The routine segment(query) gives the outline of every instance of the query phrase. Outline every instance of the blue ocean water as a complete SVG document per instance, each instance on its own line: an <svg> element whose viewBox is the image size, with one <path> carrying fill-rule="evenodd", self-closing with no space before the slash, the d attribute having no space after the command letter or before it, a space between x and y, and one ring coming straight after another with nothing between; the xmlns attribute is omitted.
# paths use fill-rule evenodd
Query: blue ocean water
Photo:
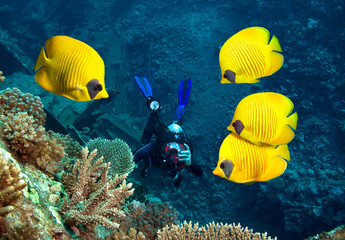
<svg viewBox="0 0 345 240"><path fill-rule="evenodd" d="M265 232L280 239L302 239L333 228L345 223L344 135L345 131L345 69L343 61L345 54L345 20L343 0L324 1L310 0L279 1L251 0L237 1L209 0L141 1L137 0L95 1L87 0L63 1L14 0L10 2L0 3L0 68L8 79L0 84L0 88L17 87L24 91L40 96L46 108L55 114L64 124L70 124L90 105L70 101L42 90L35 82L33 69L38 53L46 40L53 35L66 35L82 40L97 50L104 60L106 68L106 87L115 89L115 95L110 102L100 104L96 109L121 130L119 134L135 149L149 115L145 101L134 81L134 76L145 76L149 79L155 95L163 105L162 119L167 123L172 120L178 103L177 96L180 81L191 78L193 82L190 101L184 117L185 131L196 146L196 160L204 169L204 177L198 178L187 172L181 188L175 188L169 179L162 179L159 171L150 168L148 178L140 179L140 168L133 173L133 178L148 187L151 195L168 202L180 213L180 220L198 222L203 225L211 221L227 223L238 222L258 232ZM284 175L267 182L243 185L230 182L213 175L212 171L217 164L219 147L228 133L227 129L238 102L252 93L268 91L282 93L292 100L299 115L299 120L295 138L289 145L291 160ZM278 37L285 57L284 65L279 71L255 84L220 84L221 75L218 58L220 48L227 39L240 30L252 26L262 26ZM99 119L93 119L85 126L97 129L97 136L109 138L114 137L113 128L96 125Z"/></svg>

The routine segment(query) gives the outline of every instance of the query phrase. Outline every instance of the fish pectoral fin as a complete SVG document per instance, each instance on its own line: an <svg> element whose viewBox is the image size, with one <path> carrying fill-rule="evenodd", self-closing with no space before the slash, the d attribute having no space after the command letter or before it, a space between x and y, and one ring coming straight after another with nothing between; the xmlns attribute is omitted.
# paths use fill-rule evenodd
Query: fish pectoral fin
<svg viewBox="0 0 345 240"><path fill-rule="evenodd" d="M84 89L80 86L76 84L75 86L75 90L79 90L79 91Z"/></svg>

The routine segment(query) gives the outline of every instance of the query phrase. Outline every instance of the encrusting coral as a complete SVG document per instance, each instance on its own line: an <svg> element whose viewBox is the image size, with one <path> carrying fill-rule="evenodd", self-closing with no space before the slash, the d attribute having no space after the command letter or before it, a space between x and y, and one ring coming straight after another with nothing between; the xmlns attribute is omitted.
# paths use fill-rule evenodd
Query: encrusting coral
<svg viewBox="0 0 345 240"><path fill-rule="evenodd" d="M106 162L111 162L112 167L108 172L113 175L117 174L120 175L131 173L134 168L135 164L134 164L132 152L128 144L120 139L109 140L107 139L96 138L91 140L87 143L87 146L90 151L97 149L97 158L103 156Z"/></svg>
<svg viewBox="0 0 345 240"><path fill-rule="evenodd" d="M229 224L215 223L213 222L201 227L198 226L198 223L194 224L190 223L192 222L187 223L186 220L183 224L179 225L175 225L167 226L162 230L158 230L158 240L172 240L185 239L202 240L206 239L219 240L238 240L236 239L247 240L253 239L260 240L271 240L271 237L267 237L267 233L262 234L258 233L254 233L252 229L244 228L239 224ZM272 238L276 240L278 238Z"/></svg>
<svg viewBox="0 0 345 240"><path fill-rule="evenodd" d="M12 163L10 163L0 152L0 217L4 216L13 211L14 211L16 203L21 199L23 195L21 190L28 184L20 175L20 170Z"/></svg>
<svg viewBox="0 0 345 240"><path fill-rule="evenodd" d="M61 213L66 224L70 226L73 231L78 235L84 234L79 227L84 226L88 229L88 233L92 234L95 226L100 225L113 229L117 229L119 226L118 219L125 217L125 213L121 209L125 202L125 199L133 193L134 189L131 189L132 185L131 183L127 184L125 180L127 176L127 174L120 176L116 175L113 180L109 179L107 175L110 165L110 163L103 163L103 157L100 158L92 164L92 159L97 155L97 150L95 150L88 155L89 152L87 148L82 149L82 160L78 160L74 166L70 175L75 176L75 185L71 191L72 195L64 200L64 202L59 212Z"/></svg>

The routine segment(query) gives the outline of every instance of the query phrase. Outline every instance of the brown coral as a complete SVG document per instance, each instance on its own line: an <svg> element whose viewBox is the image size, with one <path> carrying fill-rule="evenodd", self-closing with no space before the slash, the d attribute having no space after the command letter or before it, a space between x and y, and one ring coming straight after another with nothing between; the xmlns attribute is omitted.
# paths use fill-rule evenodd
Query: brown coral
<svg viewBox="0 0 345 240"><path fill-rule="evenodd" d="M49 131L44 129L45 117L44 109L39 97L35 97L29 93L23 94L18 88L8 89L0 92L0 109L1 135L8 147L14 155L23 162L33 164L49 173L53 174L62 169L62 165L66 163L61 161L68 156L71 157L78 154L80 146L69 137Z"/></svg>
<svg viewBox="0 0 345 240"><path fill-rule="evenodd" d="M20 175L20 171L13 163L9 163L7 159L0 153L0 217L6 215L15 209L16 204L18 200L22 198L22 189L28 184Z"/></svg>
<svg viewBox="0 0 345 240"><path fill-rule="evenodd" d="M17 155L23 162L34 164L44 170L48 169L48 167L53 168L54 162L60 162L65 155L64 148L58 141L54 134L46 133L45 128L37 124L35 119L26 112L20 112L16 113L8 113L7 116L1 115L0 119L2 122L2 136L11 151Z"/></svg>
<svg viewBox="0 0 345 240"><path fill-rule="evenodd" d="M254 233L252 229L244 228L239 224L238 225L234 224L210 223L205 226L207 227L202 226L201 229L196 222L196 224L188 223L186 221L180 225L175 225L167 226L162 230L158 230L158 240L172 240L185 239L202 240L206 239L219 240L235 240L239 239L246 240L254 239L259 240L271 240L271 237L267 237L267 233L262 234L258 233ZM276 240L278 238L272 238Z"/></svg>
<svg viewBox="0 0 345 240"><path fill-rule="evenodd" d="M134 164L132 152L128 144L120 139L111 140L105 139L98 138L90 140L87 144L87 146L90 151L97 149L97 158L103 156L106 162L111 162L112 166L108 173L114 175L116 174L121 175L131 173L134 168L135 164Z"/></svg>
<svg viewBox="0 0 345 240"><path fill-rule="evenodd" d="M91 230L97 225L101 225L113 229L119 228L118 219L125 216L124 212L121 209L125 202L125 199L133 193L134 189L131 189L132 185L131 183L127 184L125 180L128 175L117 176L112 180L109 179L107 175L110 163L103 163L103 157L100 158L92 164L92 159L97 155L97 150L95 150L88 156L89 150L86 148L82 150L82 160L78 160L72 169L72 173L75 177L75 183L73 188L71 197L66 198L60 210L60 212L63 216L65 223L69 225L77 234L81 234L77 227L81 224L87 227Z"/></svg>
<svg viewBox="0 0 345 240"><path fill-rule="evenodd" d="M3 82L5 80L5 76L1 75L4 73L1 71L0 72L0 82Z"/></svg>
<svg viewBox="0 0 345 240"><path fill-rule="evenodd" d="M130 234L130 230L134 229L138 232L140 232L148 239L156 239L158 230L163 228L168 225L175 224L177 223L177 218L178 214L168 203L164 203L156 201L152 201L146 204L136 201L132 201L126 208L126 217L120 220L120 228L114 231L113 238L111 239L116 239L119 233L123 233Z"/></svg>
<svg viewBox="0 0 345 240"><path fill-rule="evenodd" d="M0 114L6 116L10 113L15 114L19 112L27 112L28 115L33 117L34 123L40 126L44 126L45 122L46 116L42 102L38 96L34 96L29 93L23 93L17 88L8 88L5 90L0 91Z"/></svg>

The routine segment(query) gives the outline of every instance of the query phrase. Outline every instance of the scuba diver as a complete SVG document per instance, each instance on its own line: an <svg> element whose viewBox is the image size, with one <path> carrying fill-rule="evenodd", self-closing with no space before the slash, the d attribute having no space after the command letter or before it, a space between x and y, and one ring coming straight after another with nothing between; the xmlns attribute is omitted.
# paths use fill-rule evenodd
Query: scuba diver
<svg viewBox="0 0 345 240"><path fill-rule="evenodd" d="M185 111L188 101L191 88L191 78L188 82L184 81L181 81L179 89L179 105L176 111L173 122L166 126L159 118L159 113L162 108L159 101L153 96L151 87L147 79L143 77L146 88L138 77L135 78L142 92L147 100L147 108L151 111L149 119L144 129L141 141L141 147L134 152L134 162L144 159L144 167L140 174L143 178L147 176L147 170L151 164L154 167L163 169L164 175L172 178L174 186L179 187L183 179L182 170L186 169L198 177L202 176L203 172L200 166L193 161L193 145L186 136L182 127L182 117Z"/></svg>

